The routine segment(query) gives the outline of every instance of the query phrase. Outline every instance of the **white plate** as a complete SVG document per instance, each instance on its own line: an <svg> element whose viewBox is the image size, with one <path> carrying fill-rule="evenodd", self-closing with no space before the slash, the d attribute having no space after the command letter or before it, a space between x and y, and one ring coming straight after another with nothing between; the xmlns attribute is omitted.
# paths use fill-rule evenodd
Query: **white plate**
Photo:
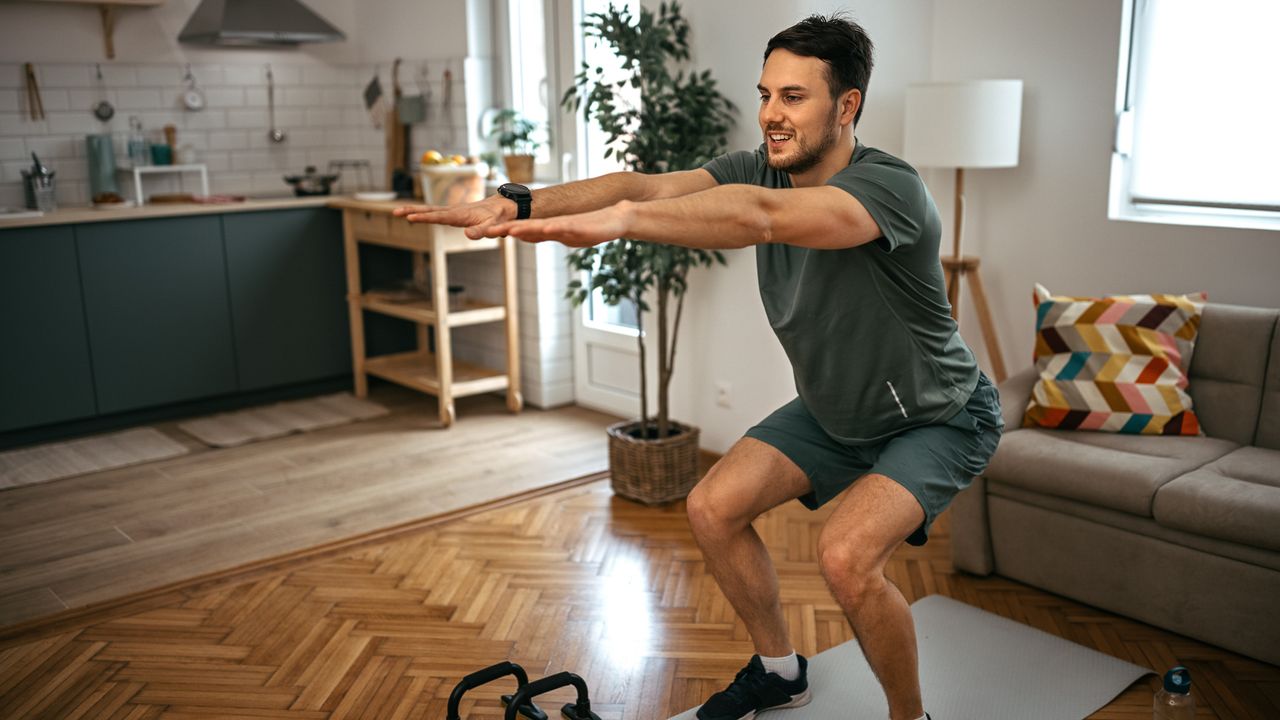
<svg viewBox="0 0 1280 720"><path fill-rule="evenodd" d="M396 193L391 191L379 192L357 192L354 196L356 200L365 201L388 201L396 199Z"/></svg>
<svg viewBox="0 0 1280 720"><path fill-rule="evenodd" d="M130 208L135 206L135 202L131 200L126 200L116 203L93 203L92 206L94 209L107 210Z"/></svg>

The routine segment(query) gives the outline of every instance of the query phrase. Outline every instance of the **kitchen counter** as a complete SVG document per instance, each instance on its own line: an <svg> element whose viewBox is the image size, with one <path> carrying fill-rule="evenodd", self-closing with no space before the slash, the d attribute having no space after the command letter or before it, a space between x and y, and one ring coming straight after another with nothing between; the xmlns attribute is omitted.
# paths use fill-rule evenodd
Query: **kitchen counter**
<svg viewBox="0 0 1280 720"><path fill-rule="evenodd" d="M60 209L37 217L26 217L7 219L0 218L0 229L125 220L136 220L167 217L321 207L338 200L355 202L353 198L338 196L315 196L311 197L286 197L263 199L250 199L243 202L202 204L194 203L158 203L135 207L112 209L98 209L91 207L77 207Z"/></svg>

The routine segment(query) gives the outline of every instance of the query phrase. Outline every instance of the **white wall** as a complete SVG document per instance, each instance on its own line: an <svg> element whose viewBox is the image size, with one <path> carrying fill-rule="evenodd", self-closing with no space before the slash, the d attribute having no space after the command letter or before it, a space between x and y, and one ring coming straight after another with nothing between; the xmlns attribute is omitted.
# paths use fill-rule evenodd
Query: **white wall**
<svg viewBox="0 0 1280 720"><path fill-rule="evenodd" d="M1106 212L1121 4L1112 0L951 0L918 2L858 2L850 8L877 46L876 60L859 137L866 144L900 153L904 85L915 81L1012 77L1025 79L1021 164L1016 169L967 172L968 216L965 252L979 255L1007 365L1012 372L1029 365L1033 343L1031 285L1037 281L1062 294L1208 291L1211 301L1280 307L1280 233L1131 223L1107 220ZM730 266L694 276L673 390L673 413L703 428L703 447L723 453L749 427L795 393L788 364L764 317L756 289L753 252L730 252ZM692 21L696 65L710 68L743 112L731 143L734 148L752 148L759 142L753 112L760 53L770 34L811 12L839 9L834 3L796 2L759 6L744 14L734 2L709 1L685 5ZM949 171L923 171L944 220L943 239L951 236L953 176ZM986 368L986 353L968 292L961 298L963 333ZM733 409L715 406L716 382L732 385ZM1212 131L1188 140L1188 152L1196 152L1196 139L1212 145Z"/></svg>
<svg viewBox="0 0 1280 720"><path fill-rule="evenodd" d="M750 426L796 395L789 363L767 321L758 295L754 249L727 252L730 266L697 272L691 277L671 394L673 416L701 427L703 448L725 452ZM749 13L733 0L704 0L682 5L692 25L693 64L700 70L709 67L723 90L739 107L738 124L730 139L731 149L754 149L762 139L755 115L759 97L756 91L765 45L771 36L812 13L829 13L842 8L840 4L810 1L753 5ZM879 0L856 3L848 13L866 28L876 47L875 63L857 136L863 143L894 153L901 152L903 95L906 83L927 80L930 67L930 28L933 0ZM716 405L716 385L721 381L731 384L732 408L726 409Z"/></svg>
<svg viewBox="0 0 1280 720"><path fill-rule="evenodd" d="M966 172L969 220L966 232L966 252L978 253L1010 371L1029 365L1033 346L1032 284L1039 281L1055 293L1088 295L1116 293L1208 291L1210 301L1280 307L1280 232L1206 228L1113 221L1107 219L1107 200L1121 6L1116 0L951 0L935 4L932 45L935 80L1016 77L1025 79L1021 163L1016 169ZM950 232L952 183L944 172L930 183ZM972 346L982 345L969 297L962 299L962 330ZM1202 135L1187 138L1187 152L1212 151L1214 128L1204 128Z"/></svg>

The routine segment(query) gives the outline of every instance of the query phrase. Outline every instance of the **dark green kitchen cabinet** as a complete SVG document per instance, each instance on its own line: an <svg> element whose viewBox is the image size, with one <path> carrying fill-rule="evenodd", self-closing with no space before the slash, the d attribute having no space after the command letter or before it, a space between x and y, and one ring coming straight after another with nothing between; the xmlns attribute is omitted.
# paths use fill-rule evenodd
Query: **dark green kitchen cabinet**
<svg viewBox="0 0 1280 720"><path fill-rule="evenodd" d="M93 223L75 227L99 413L110 413L236 392L237 381L222 232L221 216L200 216Z"/></svg>
<svg viewBox="0 0 1280 720"><path fill-rule="evenodd" d="M352 372L341 218L338 211L325 208L298 209L228 214L223 218L231 312L240 390L251 390L334 377Z"/></svg>
<svg viewBox="0 0 1280 720"><path fill-rule="evenodd" d="M73 229L69 226L0 229L0 347L5 348L0 354L0 431L59 422L90 416L96 412L89 350Z"/></svg>

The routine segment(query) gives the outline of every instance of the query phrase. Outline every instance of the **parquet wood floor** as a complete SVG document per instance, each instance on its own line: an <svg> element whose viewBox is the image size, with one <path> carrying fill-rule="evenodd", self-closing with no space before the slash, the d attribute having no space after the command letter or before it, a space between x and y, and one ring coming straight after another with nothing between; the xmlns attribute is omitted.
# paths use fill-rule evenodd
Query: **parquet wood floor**
<svg viewBox="0 0 1280 720"><path fill-rule="evenodd" d="M208 448L176 428L177 422L157 423L159 430L189 446L189 455L0 492L0 628L177 583L251 562L265 560L551 484L608 468L604 429L618 418L573 405L547 410L529 407L516 416L507 411L504 397L483 395L458 399L459 421L446 431L439 428L435 398L379 381L371 385L371 398L392 410L385 417L224 449Z"/></svg>
<svg viewBox="0 0 1280 720"><path fill-rule="evenodd" d="M567 668L587 678L595 711L605 720L662 719L692 705L723 684L751 653L751 645L728 604L705 572L680 504L653 510L612 497L606 481L597 481L441 523L426 524L398 538L373 542L318 561L299 563L161 598L145 608L78 618L0 640L0 718L166 718L444 719L448 693L461 676L502 659L515 660L537 678ZM937 592L1134 662L1159 669L1183 663L1192 669L1203 718L1263 720L1280 717L1280 669L998 578L973 579L950 569L948 521L943 515L928 546L900 548L888 572L910 601ZM757 525L778 563L786 612L798 650L809 655L851 638L850 629L817 575L813 546L825 512L810 513L794 503L764 516ZM1093 717L1099 720L1150 720L1154 678L1138 682ZM462 717L477 720L503 717L496 695L512 690L509 680L467 694ZM543 705L554 709L572 697L559 692Z"/></svg>

